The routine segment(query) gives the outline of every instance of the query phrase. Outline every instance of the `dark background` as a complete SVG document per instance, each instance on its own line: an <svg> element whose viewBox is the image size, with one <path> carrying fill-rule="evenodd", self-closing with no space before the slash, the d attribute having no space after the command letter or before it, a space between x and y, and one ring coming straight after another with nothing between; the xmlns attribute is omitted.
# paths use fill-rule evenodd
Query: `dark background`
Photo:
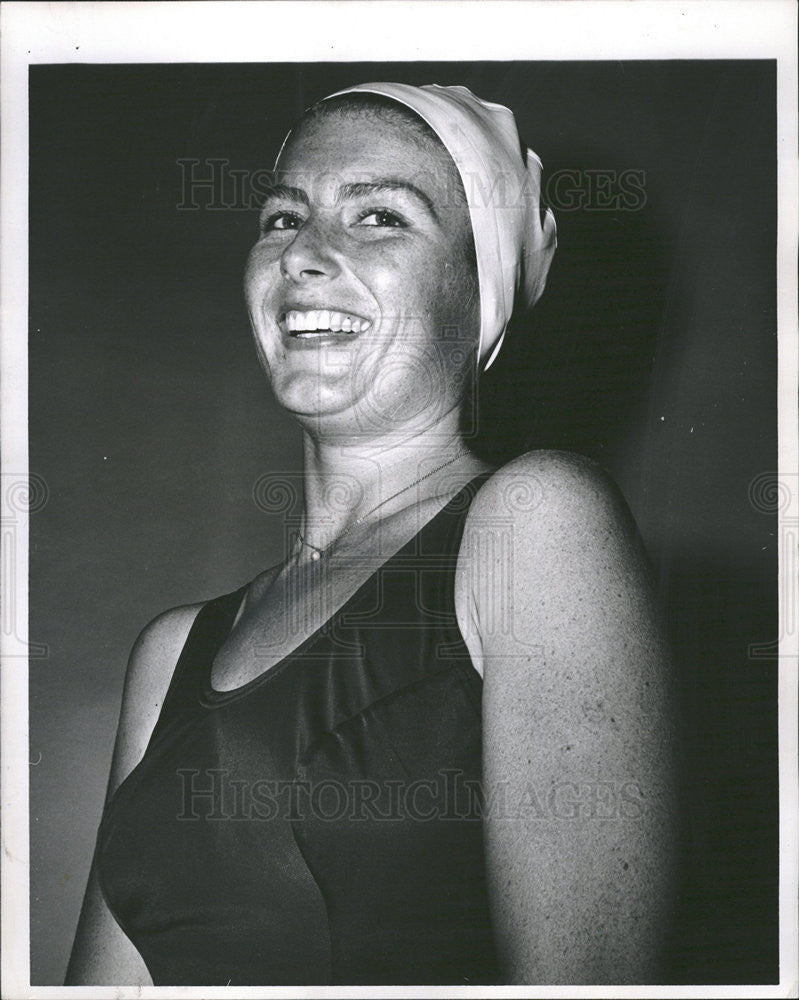
<svg viewBox="0 0 799 1000"><path fill-rule="evenodd" d="M592 455L618 480L640 524L671 625L682 693L685 756L686 850L680 922L673 949L673 980L717 983L777 981L777 806L776 667L766 645L777 638L777 523L767 474L776 471L776 174L775 65L771 62L667 62L106 66L36 66L30 72L30 470L46 482L47 502L31 516L30 636L48 650L30 663L32 983L62 983L101 811L128 652L139 630L160 610L231 591L281 557L283 522L256 505L253 488L264 472L298 471L300 434L270 399L255 358L241 295L242 265L256 231L257 205L212 209L201 191L196 211L181 210L181 159L224 158L232 169L269 168L284 133L307 105L340 87L368 80L458 83L513 108L523 137L542 157L547 175L578 171L554 196L560 243L546 291L531 320L516 324L481 387L478 449L499 460L530 447L561 447ZM589 171L642 171L645 197L626 207L595 192Z"/></svg>

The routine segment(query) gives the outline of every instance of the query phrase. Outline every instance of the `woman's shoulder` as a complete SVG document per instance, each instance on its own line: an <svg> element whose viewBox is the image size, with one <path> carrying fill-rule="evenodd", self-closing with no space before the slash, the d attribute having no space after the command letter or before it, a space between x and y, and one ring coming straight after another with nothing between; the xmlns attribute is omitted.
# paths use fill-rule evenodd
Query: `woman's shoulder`
<svg viewBox="0 0 799 1000"><path fill-rule="evenodd" d="M511 525L526 532L548 531L559 524L564 528L579 525L600 530L602 525L610 522L630 524L630 516L622 494L610 476L594 461L584 456L566 451L533 450L513 459L494 471L481 486L470 508L467 524L470 530L490 530L492 526Z"/></svg>
<svg viewBox="0 0 799 1000"><path fill-rule="evenodd" d="M143 696L159 703L159 708L167 691L175 666L193 625L200 611L207 606L236 599L240 609L270 583L279 568L279 564L265 570L240 589L203 601L173 607L158 614L141 630L133 646L126 676L126 694Z"/></svg>
<svg viewBox="0 0 799 1000"><path fill-rule="evenodd" d="M575 650L585 655L585 664L595 663L594 653L603 643L617 654L618 638L631 649L644 636L652 636L653 649L660 636L659 615L647 557L630 511L612 479L590 459L564 452L531 452L506 464L488 479L470 507L458 564L463 580L462 607L472 608L484 660L513 663L523 653L544 647L576 675ZM589 648L582 644L590 636Z"/></svg>
<svg viewBox="0 0 799 1000"><path fill-rule="evenodd" d="M482 673L482 657L499 639L535 633L535 641L559 620L555 604L563 611L587 599L586 589L595 585L612 588L619 575L631 580L641 559L635 525L621 494L612 480L593 460L570 452L538 450L523 454L495 470L481 485L469 507L459 552L456 580L456 603L459 624L478 670Z"/></svg>
<svg viewBox="0 0 799 1000"><path fill-rule="evenodd" d="M197 602L171 608L161 612L145 625L134 642L127 668L125 684L125 696L138 696L162 702L164 697L155 698L158 694L165 695L175 666L196 617L207 602Z"/></svg>
<svg viewBox="0 0 799 1000"><path fill-rule="evenodd" d="M272 579L280 566L273 566L264 571L239 590L205 601L177 606L157 614L140 632L133 646L127 668L123 698L123 722L126 711L135 719L136 723L146 734L148 739L164 701L178 660L194 623L200 611L210 605L234 599L239 603L239 612L247 601L253 599Z"/></svg>
<svg viewBox="0 0 799 1000"><path fill-rule="evenodd" d="M142 628L133 646L133 654L138 664L178 642L182 645L195 618L207 602L203 601L173 607L159 613Z"/></svg>
<svg viewBox="0 0 799 1000"><path fill-rule="evenodd" d="M237 596L241 597L240 608L270 582L280 566L273 566L262 572L240 590L208 600L173 607L158 614L144 626L134 643L129 659L125 678L119 724L108 792L113 792L142 758L158 719L173 677L176 665L199 613L208 606Z"/></svg>
<svg viewBox="0 0 799 1000"><path fill-rule="evenodd" d="M173 675L174 669L195 619L205 602L171 608L157 615L140 632L133 646L128 662L108 791L110 796L141 760L156 723Z"/></svg>

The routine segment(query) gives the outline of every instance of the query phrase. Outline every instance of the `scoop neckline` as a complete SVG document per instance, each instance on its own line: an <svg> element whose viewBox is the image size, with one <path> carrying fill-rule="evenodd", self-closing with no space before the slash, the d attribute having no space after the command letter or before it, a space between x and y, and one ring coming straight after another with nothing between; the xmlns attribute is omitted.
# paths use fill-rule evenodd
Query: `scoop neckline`
<svg viewBox="0 0 799 1000"><path fill-rule="evenodd" d="M214 647L208 659L207 667L202 674L200 700L205 707L214 707L237 700L284 670L290 663L302 656L309 646L345 611L351 610L350 606L363 596L375 577L395 560L441 517L446 514L477 481L492 474L493 470L486 470L473 477L434 515L418 529L412 537L375 569L340 607L297 646L273 665L243 684L227 690L219 690L212 686L211 677L215 659L245 599L249 583L234 592L233 596L241 594L241 600L236 601L223 637Z"/></svg>

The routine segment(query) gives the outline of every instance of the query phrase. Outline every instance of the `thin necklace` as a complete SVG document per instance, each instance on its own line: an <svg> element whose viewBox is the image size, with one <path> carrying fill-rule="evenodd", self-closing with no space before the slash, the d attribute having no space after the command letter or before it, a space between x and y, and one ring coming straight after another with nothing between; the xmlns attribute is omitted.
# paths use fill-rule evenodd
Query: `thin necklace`
<svg viewBox="0 0 799 1000"><path fill-rule="evenodd" d="M301 532L297 531L296 534L300 542L300 552L303 546L307 547L312 550L310 557L312 561L319 561L341 542L341 541L349 532L362 523L379 509L397 497L403 494L467 454L468 449L464 448L452 457L396 492L376 505L349 524L333 542L323 548L314 545L306 540Z"/></svg>

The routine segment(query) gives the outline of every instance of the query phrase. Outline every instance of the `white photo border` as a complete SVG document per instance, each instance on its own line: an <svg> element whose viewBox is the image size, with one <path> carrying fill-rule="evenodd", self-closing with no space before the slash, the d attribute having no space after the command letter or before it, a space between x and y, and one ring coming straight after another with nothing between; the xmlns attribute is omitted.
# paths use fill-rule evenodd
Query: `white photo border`
<svg viewBox="0 0 799 1000"><path fill-rule="evenodd" d="M308 0L304 2L103 3L2 4L2 163L1 404L3 479L2 572L4 607L13 609L14 629L2 628L2 996L14 999L108 997L108 987L30 986L28 794L27 584L28 516L8 509L9 488L28 490L27 385L28 67L37 64L84 63L220 63L374 61L379 38L381 59L395 61L550 60L775 59L777 64L778 146L778 423L780 491L787 499L780 516L779 754L780 758L780 985L609 987L219 987L114 987L115 997L349 997L787 997L799 994L797 967L797 715L799 487L797 393L797 220L799 213L797 154L797 9L790 0L664 0L518 0L475 3L452 0L388 0L379 3Z"/></svg>

